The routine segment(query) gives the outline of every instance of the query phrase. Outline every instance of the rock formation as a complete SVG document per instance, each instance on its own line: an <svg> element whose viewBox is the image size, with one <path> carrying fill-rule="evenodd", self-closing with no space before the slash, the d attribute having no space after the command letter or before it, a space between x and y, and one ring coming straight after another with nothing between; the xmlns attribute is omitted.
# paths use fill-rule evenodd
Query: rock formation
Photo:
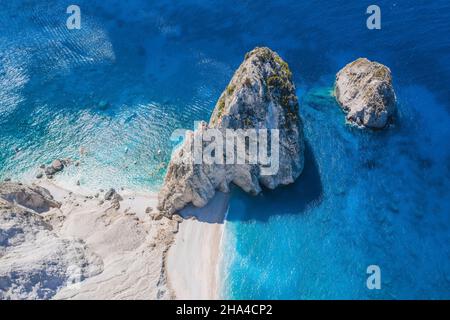
<svg viewBox="0 0 450 320"><path fill-rule="evenodd" d="M64 239L57 236L50 224L45 221L45 217L35 212L46 212L52 208L59 207L59 203L55 202L47 190L39 187L27 187L22 185L10 183L0 184L0 299L49 299L61 288L71 283L75 283L102 271L102 263L94 254L89 251L81 240L75 239Z"/></svg>
<svg viewBox="0 0 450 320"><path fill-rule="evenodd" d="M58 208L62 205L54 200L51 194L45 189L41 187L37 186L31 187L16 183L9 183L2 183L0 186L0 198L6 201L15 205L23 207L38 213L46 212L52 208Z"/></svg>
<svg viewBox="0 0 450 320"><path fill-rule="evenodd" d="M41 169L44 169L44 172L47 177L47 178L52 179L55 174L62 171L66 166L70 164L71 160L69 159L63 159L61 160L57 159L52 162L50 166L41 165ZM37 178L39 179L43 177L43 173L38 173Z"/></svg>
<svg viewBox="0 0 450 320"><path fill-rule="evenodd" d="M390 69L379 63L370 61L364 58L361 58L349 64L339 71L336 77L335 90L335 96L342 108L347 114L346 118L349 123L362 127L375 128L383 128L388 124L394 113L396 106L396 98L392 84L392 79Z"/></svg>
<svg viewBox="0 0 450 320"><path fill-rule="evenodd" d="M278 54L267 48L257 48L248 53L219 99L208 124L202 122L194 132L188 131L181 147L175 151L170 162L164 184L159 194L159 210L170 215L191 203L195 206L202 207L212 198L217 190L228 192L230 183L234 183L245 191L254 194L261 192L261 186L273 189L280 185L292 184L303 170L304 154L303 126L299 114L299 107L291 72L286 62L282 60ZM228 163L229 150L224 151L224 163L197 163L192 161L194 141L201 141L209 129L218 129L225 137L227 129L255 129L259 132L263 129L274 129L279 131L279 166L275 173L266 174L264 170L267 164L257 163ZM238 155L235 145L233 152ZM248 150L244 153L248 156Z"/></svg>
<svg viewBox="0 0 450 320"><path fill-rule="evenodd" d="M98 207L94 197L74 193L50 183L44 183L45 188L8 182L0 184L0 299L165 299L172 298L173 294L168 284L165 266L165 256L177 230L179 221L171 220L161 217L159 221L153 220L145 211L144 204L157 205L153 198L137 195L133 196L133 200L126 201L126 210L115 210L112 206ZM56 202L48 190L52 192Z"/></svg>

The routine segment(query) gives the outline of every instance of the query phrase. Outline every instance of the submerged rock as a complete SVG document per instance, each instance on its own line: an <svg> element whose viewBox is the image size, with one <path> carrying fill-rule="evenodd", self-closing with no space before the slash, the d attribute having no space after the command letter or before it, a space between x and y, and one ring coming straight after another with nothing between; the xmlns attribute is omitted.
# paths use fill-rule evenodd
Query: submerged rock
<svg viewBox="0 0 450 320"><path fill-rule="evenodd" d="M109 105L108 101L105 100L101 100L98 104L99 109L102 110L106 110L109 106Z"/></svg>
<svg viewBox="0 0 450 320"><path fill-rule="evenodd" d="M67 160L61 160L57 159L53 161L50 166L45 167L44 172L47 177L47 178L52 179L55 174L63 170L67 162L65 161Z"/></svg>
<svg viewBox="0 0 450 320"><path fill-rule="evenodd" d="M391 72L389 68L379 63L370 61L364 58L360 58L344 67L336 76L335 91L336 98L344 111L347 112L347 121L358 126L373 128L383 128L388 124L395 112L396 106L396 97L393 89Z"/></svg>
<svg viewBox="0 0 450 320"><path fill-rule="evenodd" d="M107 201L118 202L123 201L123 197L118 193L116 191L114 188L111 188L105 193L104 198Z"/></svg>
<svg viewBox="0 0 450 320"><path fill-rule="evenodd" d="M188 131L181 147L175 151L169 165L163 186L159 194L158 210L170 215L191 203L195 206L201 207L207 204L217 190L228 192L230 183L234 183L245 191L254 194L261 192L261 186L273 189L280 185L292 184L303 170L304 160L304 149L303 126L298 113L299 107L291 72L286 62L282 60L278 54L267 48L256 48L247 54L244 61L235 73L229 84L220 97L213 112L209 124L202 122L194 132ZM262 131L261 129L276 129L279 133L278 171L267 173L267 164L255 163L236 164L236 162L220 164L215 163L209 164L204 163L198 164L193 162L192 150L197 138L202 141L201 137L208 133L208 129L218 129L225 138L227 129L256 129ZM225 161L230 158L227 149L223 154ZM235 145L232 153L237 154Z"/></svg>

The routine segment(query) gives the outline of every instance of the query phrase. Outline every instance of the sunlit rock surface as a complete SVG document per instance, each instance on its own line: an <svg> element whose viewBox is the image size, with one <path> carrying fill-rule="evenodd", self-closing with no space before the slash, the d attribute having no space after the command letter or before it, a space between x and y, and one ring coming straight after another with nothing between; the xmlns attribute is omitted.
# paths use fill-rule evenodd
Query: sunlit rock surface
<svg viewBox="0 0 450 320"><path fill-rule="evenodd" d="M393 88L391 72L389 68L377 62L372 62L365 58L360 58L345 66L336 76L335 91L336 98L342 108L347 114L346 118L349 123L362 127L375 128L383 128L388 124L395 112L396 106L396 96Z"/></svg>

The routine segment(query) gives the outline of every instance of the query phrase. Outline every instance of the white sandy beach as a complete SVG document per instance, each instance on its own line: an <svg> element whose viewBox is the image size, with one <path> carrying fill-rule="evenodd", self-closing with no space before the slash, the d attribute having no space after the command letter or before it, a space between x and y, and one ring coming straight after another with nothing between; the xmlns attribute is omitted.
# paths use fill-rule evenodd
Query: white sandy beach
<svg viewBox="0 0 450 320"><path fill-rule="evenodd" d="M160 279L166 277L165 289L169 294L164 298L187 299L219 299L218 272L220 249L220 243L222 238L224 218L228 207L229 194L218 193L205 208L188 207L180 213L185 219L179 225L177 234L175 222L163 217L155 227L155 222L149 224L149 215L145 213L145 209L149 206L156 208L157 204L157 194L141 194L122 192L123 200L120 205L125 210L135 212L137 218L143 221L146 231L152 240L137 238L143 243L134 243L137 250L132 250L126 254L120 253L115 254L111 247L114 242L108 244L104 249L104 253L112 262L101 275L84 281L79 288L62 290L55 298L88 298L92 296L110 298L160 298ZM136 229L132 228L128 229L127 223L122 219L122 225L117 225L121 230L121 235L113 234L120 246L127 245L135 236ZM60 197L67 196L66 191L48 182L42 185L52 192L57 200L65 200ZM90 238L79 230L84 229L81 224L74 228L68 227L70 233L74 233L75 228L78 236ZM102 231L95 228L95 239L103 243L106 239ZM89 213L90 220L82 218L83 222L89 225L98 217L92 216L92 208ZM123 288L128 294L117 295L118 288ZM157 250L147 247L151 241ZM105 292L98 289L104 282ZM117 282L111 279L112 275L117 277ZM94 289L95 295L87 294ZM115 275L120 270L123 275ZM86 230L94 230L85 226Z"/></svg>
<svg viewBox="0 0 450 320"><path fill-rule="evenodd" d="M85 189L62 186L51 180L40 180L33 183L47 189L62 206L38 215L52 226L50 239L47 234L24 247L12 247L10 253L3 258L4 268L8 274L8 261L12 262L10 270L14 270L15 256L24 255L28 257L27 266L23 266L23 274L32 274L40 271L37 266L68 257L72 271L62 268L62 272L70 275L73 282L56 289L53 299L219 299L218 276L218 268L224 217L228 207L228 194L218 193L205 208L188 207L180 213L185 218L181 223L167 218L155 219L155 209L150 213L145 213L148 207L157 208L157 195L150 193L137 193L125 190L118 190L123 199L119 209L113 208L111 201L102 201L105 192L91 192L87 193ZM75 241L79 252L73 255L74 246L70 244L67 250L55 254L53 247L42 247L42 243L52 244L55 240L65 242ZM32 291L15 289L7 294L11 297L37 298ZM33 251L42 253L35 257ZM30 286L41 286L39 282Z"/></svg>
<svg viewBox="0 0 450 320"><path fill-rule="evenodd" d="M218 269L220 257L220 248L224 225L224 219L228 206L229 194L217 193L215 197L203 208L198 208L188 207L181 212L182 217L196 217L184 220L175 239L174 243L169 250L167 260L168 280L176 299L220 299L218 283Z"/></svg>
<svg viewBox="0 0 450 320"><path fill-rule="evenodd" d="M156 207L156 199L155 195L145 195L129 194L122 192L123 201L119 210L110 209L106 202L99 211L98 201L89 202L81 199L77 199L79 206L74 208L73 203L66 204L69 208L61 210L70 212L60 230L60 235L76 237L83 239L91 250L101 258L103 265L103 271L97 275L86 279L79 283L67 287L56 294L55 299L162 299L171 298L171 294L165 283L164 256L167 249L173 239L173 222L166 219L159 221L152 221L149 215L145 213L146 207ZM59 198L64 195L47 185L46 186L56 198L64 204L64 199Z"/></svg>

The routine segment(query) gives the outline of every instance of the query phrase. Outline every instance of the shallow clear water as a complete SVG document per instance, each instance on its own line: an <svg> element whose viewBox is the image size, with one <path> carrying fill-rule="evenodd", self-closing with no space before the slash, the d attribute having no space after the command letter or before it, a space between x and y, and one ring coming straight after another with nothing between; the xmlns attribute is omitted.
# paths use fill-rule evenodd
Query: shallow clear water
<svg viewBox="0 0 450 320"><path fill-rule="evenodd" d="M291 66L301 102L300 111L308 144L305 171L294 185L253 197L234 189L226 227L222 264L222 295L227 298L450 298L450 145L450 66L450 6L447 1L416 1L413 8L409 1L377 1L382 11L382 30L372 32L365 27L367 3L359 1L179 1L174 5L173 1L77 1L82 11L82 30L69 32L65 27L67 1L8 1L1 5L0 17L0 178L32 179L39 165L58 157L81 159L82 166L70 168L55 179L73 186L78 179L87 188L125 187L138 190L158 190L165 172L160 163L168 161L174 144L169 138L174 129L194 127L193 120L208 119L216 101L246 52L259 45L266 45L277 51ZM360 55L379 61L391 67L399 103L399 113L394 126L382 132L366 132L348 127L331 94L335 72ZM382 272L382 290L367 290L366 269L369 264L378 264ZM111 106L103 111L97 106L104 99ZM79 154L80 146L87 150L85 157Z"/></svg>

